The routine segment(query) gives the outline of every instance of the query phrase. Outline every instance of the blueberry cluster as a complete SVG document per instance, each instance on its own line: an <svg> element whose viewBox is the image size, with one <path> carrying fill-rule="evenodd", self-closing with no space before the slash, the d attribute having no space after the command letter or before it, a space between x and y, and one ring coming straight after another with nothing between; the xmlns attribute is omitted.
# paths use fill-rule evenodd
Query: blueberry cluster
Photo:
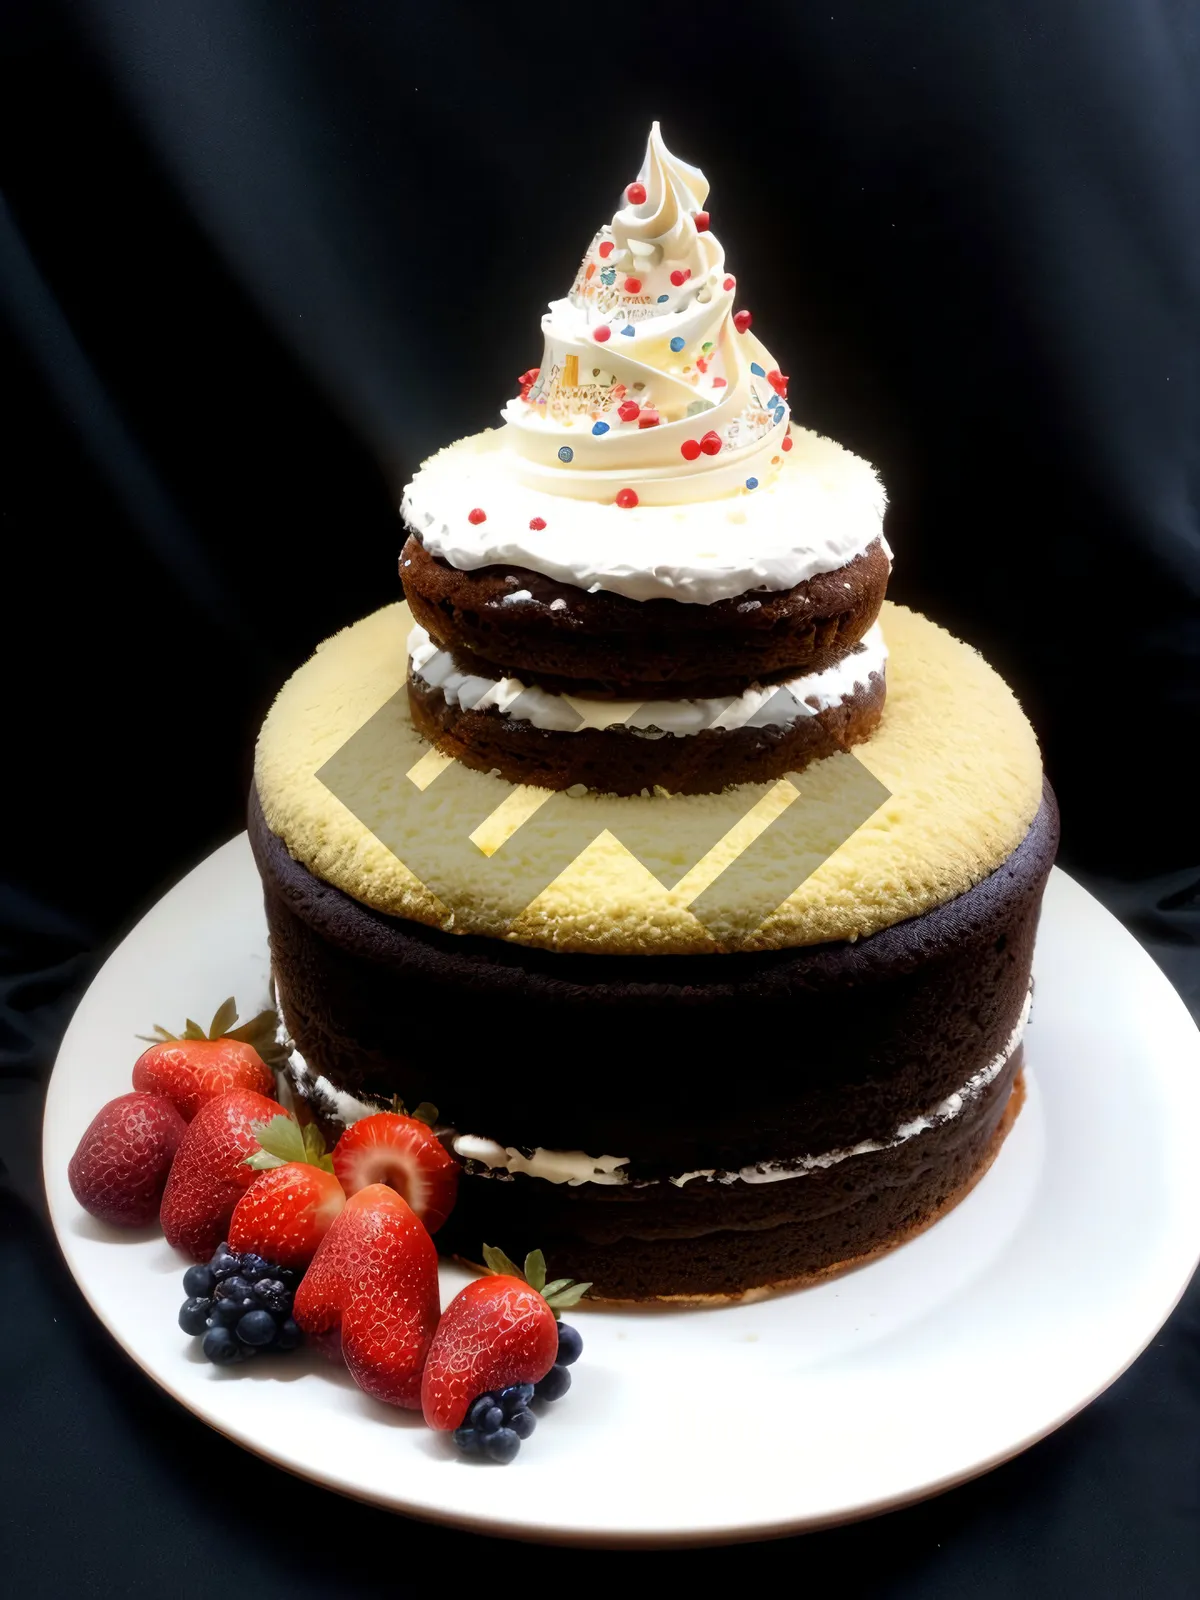
<svg viewBox="0 0 1200 1600"><path fill-rule="evenodd" d="M302 1341L302 1334L291 1314L298 1273L275 1265L252 1253L239 1254L222 1242L208 1264L191 1266L182 1279L187 1298L179 1313L179 1325L188 1336L202 1337L203 1354L216 1365L227 1365L259 1353L294 1350Z"/></svg>
<svg viewBox="0 0 1200 1600"><path fill-rule="evenodd" d="M557 1361L537 1384L521 1383L481 1395L471 1404L463 1424L454 1432L454 1443L464 1455L486 1458L500 1464L508 1464L516 1457L522 1440L529 1438L536 1425L536 1419L529 1407L533 1400L552 1402L562 1398L571 1387L571 1375L568 1369L582 1355L583 1341L576 1328L560 1323Z"/></svg>

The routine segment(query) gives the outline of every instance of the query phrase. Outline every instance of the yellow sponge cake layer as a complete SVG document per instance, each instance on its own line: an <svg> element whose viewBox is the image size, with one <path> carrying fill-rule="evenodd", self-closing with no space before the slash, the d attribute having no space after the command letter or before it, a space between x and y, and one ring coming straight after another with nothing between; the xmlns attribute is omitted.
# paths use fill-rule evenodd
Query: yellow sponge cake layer
<svg viewBox="0 0 1200 1600"><path fill-rule="evenodd" d="M995 870L1024 838L1042 799L1041 764L1034 734L1011 690L976 652L915 612L886 603L880 618L889 652L887 705L877 732L851 755L832 756L792 778L712 795L614 797L534 790L449 763L423 743L411 725L405 688L410 620L406 606L390 605L324 642L282 689L259 735L255 779L266 823L311 873L377 910L465 934L483 934L550 949L617 954L688 954L725 949L776 949L863 937L952 899Z"/></svg>

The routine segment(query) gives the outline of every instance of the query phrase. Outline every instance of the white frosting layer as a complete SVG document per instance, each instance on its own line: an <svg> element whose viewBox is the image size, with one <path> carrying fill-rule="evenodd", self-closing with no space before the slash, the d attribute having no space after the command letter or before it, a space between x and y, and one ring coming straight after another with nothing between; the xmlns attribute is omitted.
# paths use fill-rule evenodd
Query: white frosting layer
<svg viewBox="0 0 1200 1600"><path fill-rule="evenodd" d="M847 564L881 538L886 496L873 468L834 442L797 428L777 476L753 491L680 506L642 503L630 510L604 502L571 500L516 478L506 430L492 430L458 441L427 460L403 494L402 512L429 552L464 572L492 565L518 565L585 590L614 592L639 601L665 598L706 605L753 590L780 591ZM469 513L483 509L486 520L472 524Z"/></svg>
<svg viewBox="0 0 1200 1600"><path fill-rule="evenodd" d="M865 1140L851 1147L779 1161L765 1161L733 1171L700 1168L665 1180L679 1188L697 1179L724 1183L768 1183L804 1177L815 1171L827 1169L856 1156L891 1149L928 1130L954 1120L999 1076L1021 1041L1030 1014L1031 995L1027 997L1020 1018L1003 1049L960 1088L929 1111L899 1126L889 1137L881 1140ZM628 1157L594 1157L580 1151L558 1151L536 1148L527 1153L475 1136L459 1135L452 1142L457 1153L468 1159L480 1161L491 1169L520 1172L552 1182L618 1184L628 1182Z"/></svg>
<svg viewBox="0 0 1200 1600"><path fill-rule="evenodd" d="M408 641L410 671L424 682L441 691L448 703L466 710L484 711L494 709L550 731L572 732L621 726L651 738L665 734L685 736L707 729L731 730L748 727L785 726L841 703L874 673L884 673L887 651L878 622L869 630L857 648L824 671L800 676L777 685L751 688L736 697L651 701L608 701L556 694L512 677L497 680L460 671L449 652L440 649L421 625L414 626ZM519 594L530 603L537 603L524 591Z"/></svg>

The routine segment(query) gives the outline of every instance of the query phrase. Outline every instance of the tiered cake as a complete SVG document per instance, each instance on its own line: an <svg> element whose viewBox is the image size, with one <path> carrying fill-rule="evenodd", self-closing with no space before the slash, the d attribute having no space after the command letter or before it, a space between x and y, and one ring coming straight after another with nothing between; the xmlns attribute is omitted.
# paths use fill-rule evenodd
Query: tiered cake
<svg viewBox="0 0 1200 1600"><path fill-rule="evenodd" d="M432 1101L464 1170L459 1204L438 1243L476 1261L484 1243L546 1250L552 1272L593 1279L601 1296L707 1298L811 1280L897 1244L952 1205L984 1171L1017 1109L1035 923L1058 832L1032 733L1010 692L979 657L921 617L883 602L891 558L882 534L883 494L871 467L790 421L786 377L752 330L705 213L706 180L667 152L655 125L641 174L587 251L570 294L546 314L542 366L525 374L500 430L459 441L425 463L405 492L401 575L409 607L392 606L328 641L283 690L260 736L251 819L296 1087L331 1131L382 1103Z"/></svg>

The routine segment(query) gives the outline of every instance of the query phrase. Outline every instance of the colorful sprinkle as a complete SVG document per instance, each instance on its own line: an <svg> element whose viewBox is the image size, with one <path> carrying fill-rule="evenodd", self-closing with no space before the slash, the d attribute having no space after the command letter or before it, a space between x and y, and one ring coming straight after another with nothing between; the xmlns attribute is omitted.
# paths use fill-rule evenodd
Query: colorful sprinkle
<svg viewBox="0 0 1200 1600"><path fill-rule="evenodd" d="M789 379L787 375L774 368L766 375L769 383L779 396L786 399Z"/></svg>
<svg viewBox="0 0 1200 1600"><path fill-rule="evenodd" d="M639 415L641 409L638 403L631 400L626 400L618 407L618 416L625 422L636 420Z"/></svg>
<svg viewBox="0 0 1200 1600"><path fill-rule="evenodd" d="M600 274L601 282L606 286L611 286L615 283L616 273L615 267L606 267L601 270Z"/></svg>
<svg viewBox="0 0 1200 1600"><path fill-rule="evenodd" d="M628 324L622 328L621 332L623 336L629 336L631 337L635 335L635 329L632 324Z"/></svg>
<svg viewBox="0 0 1200 1600"><path fill-rule="evenodd" d="M611 330L609 326L605 324L601 324L593 330L593 337L596 342L603 343L607 341L611 335Z"/></svg>
<svg viewBox="0 0 1200 1600"><path fill-rule="evenodd" d="M603 421L597 421L593 426L592 431L593 435L600 436L605 434L610 431L609 424Z"/></svg>
<svg viewBox="0 0 1200 1600"><path fill-rule="evenodd" d="M585 281L590 280L596 271L596 266L594 262L589 262L586 269L585 276Z"/></svg>
<svg viewBox="0 0 1200 1600"><path fill-rule="evenodd" d="M546 527L546 523L543 518L534 516L530 521L529 526L532 531L541 531Z"/></svg>
<svg viewBox="0 0 1200 1600"><path fill-rule="evenodd" d="M720 435L714 430L710 430L700 439L700 447L703 453L711 456L720 452L723 442Z"/></svg>
<svg viewBox="0 0 1200 1600"><path fill-rule="evenodd" d="M748 330L752 323L752 314L747 310L742 310L735 313L733 319L735 327L739 333L744 333Z"/></svg>
<svg viewBox="0 0 1200 1600"><path fill-rule="evenodd" d="M644 185L635 181L626 188L626 198L633 206L640 206L646 201L647 193Z"/></svg>
<svg viewBox="0 0 1200 1600"><path fill-rule="evenodd" d="M700 211L694 214L694 221L698 232L708 231L710 224L710 217L708 211Z"/></svg>
<svg viewBox="0 0 1200 1600"><path fill-rule="evenodd" d="M765 370L757 363L752 362L750 366L750 370L753 375L761 377L765 377L766 375Z"/></svg>
<svg viewBox="0 0 1200 1600"><path fill-rule="evenodd" d="M558 451L559 460L565 463L570 463L573 459L573 450L570 446L564 445Z"/></svg>
<svg viewBox="0 0 1200 1600"><path fill-rule="evenodd" d="M682 285L690 278L691 274L690 269L676 269L671 272L670 277L671 283L677 287Z"/></svg>
<svg viewBox="0 0 1200 1600"><path fill-rule="evenodd" d="M635 277L628 277L624 282L624 291L631 294L636 294L640 292L642 285L641 280Z"/></svg>
<svg viewBox="0 0 1200 1600"><path fill-rule="evenodd" d="M615 247L614 241L606 240L599 245L598 253L602 259L606 259L613 251Z"/></svg>
<svg viewBox="0 0 1200 1600"><path fill-rule="evenodd" d="M474 508L468 514L468 520L470 524L477 525L483 523L486 519L486 512L480 508Z"/></svg>
<svg viewBox="0 0 1200 1600"><path fill-rule="evenodd" d="M782 442L781 448L785 453L791 450L793 446L793 442L790 437L786 437Z"/></svg>
<svg viewBox="0 0 1200 1600"><path fill-rule="evenodd" d="M638 494L631 488L624 488L618 492L615 498L616 505L625 509L630 509L638 505Z"/></svg>
<svg viewBox="0 0 1200 1600"><path fill-rule="evenodd" d="M695 461L701 453L701 442L696 439L687 439L680 445L681 453L686 461Z"/></svg>
<svg viewBox="0 0 1200 1600"><path fill-rule="evenodd" d="M726 386L727 380L723 377L714 377L712 383L714 388Z"/></svg>
<svg viewBox="0 0 1200 1600"><path fill-rule="evenodd" d="M675 336L670 341L670 349L674 352L679 352L684 348L685 340L683 336Z"/></svg>
<svg viewBox="0 0 1200 1600"><path fill-rule="evenodd" d="M713 341L705 341L702 345L702 351L706 354L713 349Z"/></svg>
<svg viewBox="0 0 1200 1600"><path fill-rule="evenodd" d="M759 480L755 477L748 477L745 485L748 490L755 490L758 486Z"/></svg>
<svg viewBox="0 0 1200 1600"><path fill-rule="evenodd" d="M661 304L666 302L669 300L669 296L665 294L661 294L657 299L656 303Z"/></svg>
<svg viewBox="0 0 1200 1600"><path fill-rule="evenodd" d="M641 413L638 419L639 428L648 428L658 426L661 420L659 414L654 410L650 408L646 408Z"/></svg>
<svg viewBox="0 0 1200 1600"><path fill-rule="evenodd" d="M732 275L726 277L723 284L723 288L727 291L731 291L735 288L736 280Z"/></svg>

